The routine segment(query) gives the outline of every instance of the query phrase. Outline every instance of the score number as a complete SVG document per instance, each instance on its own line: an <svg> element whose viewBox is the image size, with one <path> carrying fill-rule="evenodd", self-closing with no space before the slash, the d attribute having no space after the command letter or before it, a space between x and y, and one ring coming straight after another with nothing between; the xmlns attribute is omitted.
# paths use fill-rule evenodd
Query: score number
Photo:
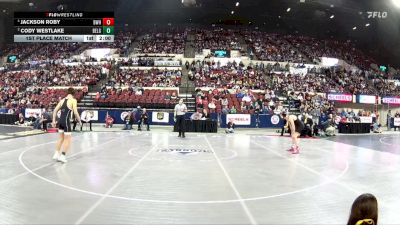
<svg viewBox="0 0 400 225"><path fill-rule="evenodd" d="M103 35L113 35L114 33L114 18L103 18Z"/></svg>
<svg viewBox="0 0 400 225"><path fill-rule="evenodd" d="M103 24L102 22L103 26L114 26L114 18L103 18Z"/></svg>

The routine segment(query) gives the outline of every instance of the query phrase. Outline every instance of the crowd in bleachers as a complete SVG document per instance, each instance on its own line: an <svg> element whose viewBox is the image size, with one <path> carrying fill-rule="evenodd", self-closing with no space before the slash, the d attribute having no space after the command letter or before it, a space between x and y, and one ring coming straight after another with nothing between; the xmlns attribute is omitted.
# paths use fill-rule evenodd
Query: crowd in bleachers
<svg viewBox="0 0 400 225"><path fill-rule="evenodd" d="M276 34L267 34L263 32L255 31L245 32L244 34L247 44L251 45L258 60L269 61L301 63L308 62L303 53L302 54L299 50L295 48L280 35Z"/></svg>
<svg viewBox="0 0 400 225"><path fill-rule="evenodd" d="M121 107L119 108L129 107L130 108L138 106L155 109L156 108L172 108L177 101L177 91L172 89L170 90L166 89L162 90L156 89L143 89L143 87L130 87L126 89L119 88L113 87L109 88L105 87L99 92L98 92L95 98L95 106L106 107Z"/></svg>
<svg viewBox="0 0 400 225"><path fill-rule="evenodd" d="M12 43L14 44L9 44L4 47L2 51L0 51L0 55L1 57L5 57L11 55L15 55L21 60L23 60L30 56L33 53L44 46L43 45L42 43Z"/></svg>
<svg viewBox="0 0 400 225"><path fill-rule="evenodd" d="M63 59L69 59L76 50L80 48L81 44L72 42L73 43L69 42L65 43L42 43L40 48L35 51L28 57L26 61L46 62L54 60Z"/></svg>
<svg viewBox="0 0 400 225"><path fill-rule="evenodd" d="M130 69L123 69L118 71L113 78L109 81L115 85L124 86L131 86L152 87L176 87L180 86L182 74L180 70L168 70L152 69L148 70Z"/></svg>
<svg viewBox="0 0 400 225"><path fill-rule="evenodd" d="M4 71L0 72L0 76L2 79L0 81L0 105L6 106L8 108L22 107L29 106L35 107L44 106L49 106L51 102L48 97L54 95L49 95L48 91L48 87L71 86L84 86L96 83L100 78L101 72L100 68L110 66L106 64L101 66L87 65L68 66L62 65L53 65L49 66L44 69L19 71ZM39 95L44 98L40 100ZM32 105L27 104L32 102ZM59 92L55 92L56 95Z"/></svg>
<svg viewBox="0 0 400 225"><path fill-rule="evenodd" d="M161 54L184 54L185 42L187 35L186 31L176 30L171 29L167 32L161 32L153 31L146 34L140 42L140 47L139 53L143 53L152 54L156 53Z"/></svg>
<svg viewBox="0 0 400 225"><path fill-rule="evenodd" d="M297 35L291 35L269 34L258 31L239 31L214 27L210 29L196 29L188 30L170 29L166 31L160 31L122 32L117 34L114 43L62 43L14 44L5 46L2 52L3 56L13 54L17 54L23 63L6 67L17 72L6 71L1 72L1 97L4 105L9 99L13 103L21 101L19 94L23 95L35 87L68 86L80 86L96 84L99 79L101 66L65 66L60 63L59 59L67 59L85 44L84 49L106 47L117 48L119 52L126 55L137 36L143 37L139 44L139 53L183 54L188 33L194 35L195 48L198 53L203 49L218 49L243 50L240 42L245 41L252 49L257 59L271 61L286 61L300 63L316 63L321 56L340 58L362 69L369 69L369 65L375 62L358 50L352 42L348 41L323 40ZM241 63L233 61L224 66L220 62L198 61L188 65L190 79L194 81L196 87L210 87L214 89L226 88L232 89L236 92L246 92L250 95L253 103L263 98L260 110L265 106L277 108L280 102L271 100L264 104L265 96L277 95L288 97L292 91L301 102L310 97L312 99L302 104L302 109L309 113L316 110L315 105L323 105L327 106L325 100L321 100L319 96L310 94L320 92L324 93L331 92L358 94L389 95L395 96L400 94L400 88L383 77L370 77L371 71L361 72L338 70L325 70L317 71L309 70L306 75L297 75L289 73L288 65L282 66L278 63L258 64L245 66ZM167 71L155 69L147 70L137 70L117 70L110 80L111 86L116 88L123 87L179 87L181 83L181 71ZM147 57L139 57L119 64L123 66L154 66L154 59ZM257 109L245 104L230 95L226 99L234 104L228 104L229 110L233 105L236 111ZM262 90L263 96L254 95L250 90ZM35 65L27 61L45 61L47 64Z"/></svg>
<svg viewBox="0 0 400 225"><path fill-rule="evenodd" d="M203 49L215 49L238 50L242 50L242 47L241 47L238 33L233 30L228 29L216 28L211 29L213 30L203 29L194 29L195 37L195 48L197 53L201 53Z"/></svg>
<svg viewBox="0 0 400 225"><path fill-rule="evenodd" d="M356 48L354 43L349 40L345 41L331 40L320 40L316 38L309 37L298 35L287 35L282 37L289 43L304 53L306 56L314 61L319 61L319 57L328 57L342 59L351 65L354 65L361 69L369 69L371 64L376 62L371 58L367 56L362 52Z"/></svg>
<svg viewBox="0 0 400 225"><path fill-rule="evenodd" d="M238 63L234 61L230 62L226 65L222 65L218 62L203 61L203 62L198 61L194 63L190 66L189 78L195 81L195 87L227 87L228 89L232 88L236 89L244 87L254 89L262 89L266 87L265 73L263 71L250 67L245 67L242 63Z"/></svg>

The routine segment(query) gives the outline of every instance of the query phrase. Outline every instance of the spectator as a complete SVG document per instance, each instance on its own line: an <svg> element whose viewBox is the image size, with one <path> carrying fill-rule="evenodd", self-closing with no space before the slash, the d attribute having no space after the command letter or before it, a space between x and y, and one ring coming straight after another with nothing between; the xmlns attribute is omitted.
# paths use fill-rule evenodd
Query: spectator
<svg viewBox="0 0 400 225"><path fill-rule="evenodd" d="M230 110L227 104L226 106L222 106L221 112L224 114L226 114L230 113Z"/></svg>
<svg viewBox="0 0 400 225"><path fill-rule="evenodd" d="M377 225L378 219L378 204L377 200L375 196L367 193L368 194L363 194L357 197L353 203L351 208L350 215L348 220L347 225Z"/></svg>
<svg viewBox="0 0 400 225"><path fill-rule="evenodd" d="M18 122L17 120L16 125L24 125L25 123L25 118L22 113L19 113L18 118Z"/></svg>
<svg viewBox="0 0 400 225"><path fill-rule="evenodd" d="M235 125L235 124L232 119L230 119L227 125L227 127L225 131L227 134L232 133L234 133Z"/></svg>
<svg viewBox="0 0 400 225"><path fill-rule="evenodd" d="M227 107L229 103L228 99L224 96L223 98L222 96L221 102L222 108L226 108Z"/></svg>
<svg viewBox="0 0 400 225"><path fill-rule="evenodd" d="M176 100L177 98L176 92L173 92L171 96L171 100Z"/></svg>
<svg viewBox="0 0 400 225"><path fill-rule="evenodd" d="M105 120L105 127L108 128L112 128L114 120L109 114L108 112L107 112Z"/></svg>
<svg viewBox="0 0 400 225"><path fill-rule="evenodd" d="M216 100L212 100L208 105L208 109L209 108L211 113L214 113L216 108L215 101Z"/></svg>
<svg viewBox="0 0 400 225"><path fill-rule="evenodd" d="M375 133L382 133L381 125L375 120L376 121L372 123L372 131Z"/></svg>
<svg viewBox="0 0 400 225"><path fill-rule="evenodd" d="M301 136L304 137L312 137L313 135L313 121L311 117L307 114L305 114L303 120L304 125L305 125L303 130L301 132Z"/></svg>
<svg viewBox="0 0 400 225"><path fill-rule="evenodd" d="M140 120L138 122L138 131L141 131L142 122L144 125L145 123L147 127L147 131L150 131L149 126L149 121L148 114L146 108L143 108L142 112L140 116Z"/></svg>
<svg viewBox="0 0 400 225"><path fill-rule="evenodd" d="M190 120L201 120L202 116L202 115L203 114L198 111L196 111L196 112L192 114L190 118L192 119Z"/></svg>
<svg viewBox="0 0 400 225"><path fill-rule="evenodd" d="M388 110L387 117L387 130L390 131L391 131L391 122L393 117L391 113L391 110Z"/></svg>
<svg viewBox="0 0 400 225"><path fill-rule="evenodd" d="M198 96L196 99L196 104L197 108L203 108L203 100L201 96Z"/></svg>
<svg viewBox="0 0 400 225"><path fill-rule="evenodd" d="M207 109L203 109L202 115L201 119L203 120L207 120L210 119L210 114L209 114Z"/></svg>
<svg viewBox="0 0 400 225"><path fill-rule="evenodd" d="M335 129L336 125L336 124L332 114L329 114L328 120L325 123L325 135L328 136L335 136L336 134L335 135L336 127Z"/></svg>
<svg viewBox="0 0 400 225"><path fill-rule="evenodd" d="M237 112L236 108L233 106L232 105L229 113L232 114L236 114Z"/></svg>
<svg viewBox="0 0 400 225"><path fill-rule="evenodd" d="M127 114L124 119L125 125L124 129L122 130L131 130L132 128L132 126L134 122L134 117L132 112L131 112L127 113Z"/></svg>
<svg viewBox="0 0 400 225"><path fill-rule="evenodd" d="M164 100L171 100L171 96L169 92L166 92L165 97L164 95Z"/></svg>
<svg viewBox="0 0 400 225"><path fill-rule="evenodd" d="M81 125L80 129L82 132L83 124L84 123L89 123L90 131L92 131L92 121L94 117L94 112L92 111L88 111L86 110L82 112L81 117Z"/></svg>
<svg viewBox="0 0 400 225"><path fill-rule="evenodd" d="M397 110L394 117L396 118L400 118L400 112L398 111ZM396 131L396 129L399 129L400 132L400 127L398 126L394 126L394 131Z"/></svg>

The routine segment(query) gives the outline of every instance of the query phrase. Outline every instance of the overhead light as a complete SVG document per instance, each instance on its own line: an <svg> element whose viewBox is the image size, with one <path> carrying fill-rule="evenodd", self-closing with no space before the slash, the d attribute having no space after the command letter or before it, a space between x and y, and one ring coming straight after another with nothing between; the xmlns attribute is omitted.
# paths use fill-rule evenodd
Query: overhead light
<svg viewBox="0 0 400 225"><path fill-rule="evenodd" d="M238 7L240 3L238 2L236 2L236 7Z"/></svg>
<svg viewBox="0 0 400 225"><path fill-rule="evenodd" d="M400 0L392 0L393 4L397 7L400 8Z"/></svg>
<svg viewBox="0 0 400 225"><path fill-rule="evenodd" d="M332 19L336 16L332 15L331 14L330 19Z"/></svg>
<svg viewBox="0 0 400 225"><path fill-rule="evenodd" d="M281 17L282 16L278 16L279 20Z"/></svg>
<svg viewBox="0 0 400 225"><path fill-rule="evenodd" d="M290 12L291 10L291 8L289 8L285 11Z"/></svg>
<svg viewBox="0 0 400 225"><path fill-rule="evenodd" d="M368 22L365 26L367 27L371 25L369 24Z"/></svg>
<svg viewBox="0 0 400 225"><path fill-rule="evenodd" d="M353 30L356 30L357 28L358 27L353 27Z"/></svg>
<svg viewBox="0 0 400 225"><path fill-rule="evenodd" d="M232 16L234 13L234 11L231 11Z"/></svg>
<svg viewBox="0 0 400 225"><path fill-rule="evenodd" d="M334 8L334 5L332 4L329 6L332 8Z"/></svg>

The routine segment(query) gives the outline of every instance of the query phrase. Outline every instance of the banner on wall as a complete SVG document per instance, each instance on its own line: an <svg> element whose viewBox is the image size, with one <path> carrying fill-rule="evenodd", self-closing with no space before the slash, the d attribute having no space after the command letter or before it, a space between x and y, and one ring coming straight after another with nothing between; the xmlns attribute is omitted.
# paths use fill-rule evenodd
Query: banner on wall
<svg viewBox="0 0 400 225"><path fill-rule="evenodd" d="M272 115L274 116L271 116L271 122L274 126L275 125L279 124L280 120L280 116L276 115Z"/></svg>
<svg viewBox="0 0 400 225"><path fill-rule="evenodd" d="M357 98L357 103L370 104L376 104L377 102L377 96L365 95L358 95Z"/></svg>
<svg viewBox="0 0 400 225"><path fill-rule="evenodd" d="M300 68L290 67L289 70L290 74L300 75L304 75L303 76L307 74L308 73L308 69L306 68Z"/></svg>
<svg viewBox="0 0 400 225"><path fill-rule="evenodd" d="M81 114L81 119L85 121L97 121L99 120L98 111L96 110L84 110Z"/></svg>
<svg viewBox="0 0 400 225"><path fill-rule="evenodd" d="M32 116L36 118L41 117L42 111L42 109L34 109L26 108L25 111L25 118L28 118Z"/></svg>
<svg viewBox="0 0 400 225"><path fill-rule="evenodd" d="M169 123L169 113L165 112L152 112L152 122L161 123Z"/></svg>
<svg viewBox="0 0 400 225"><path fill-rule="evenodd" d="M383 97L382 99L382 103L389 104L391 104L400 105L400 97Z"/></svg>
<svg viewBox="0 0 400 225"><path fill-rule="evenodd" d="M360 117L360 122L363 123L367 123L371 124L373 120L372 121L372 117Z"/></svg>
<svg viewBox="0 0 400 225"><path fill-rule="evenodd" d="M400 118L394 118L394 126L400 126Z"/></svg>
<svg viewBox="0 0 400 225"><path fill-rule="evenodd" d="M332 93L328 93L327 96L328 100L332 101L345 102L353 102L353 95L349 94L344 94Z"/></svg>
<svg viewBox="0 0 400 225"><path fill-rule="evenodd" d="M249 114L227 114L226 119L226 124L231 120L237 125L251 125L251 115Z"/></svg>
<svg viewBox="0 0 400 225"><path fill-rule="evenodd" d="M180 65L180 61L176 61L164 60L158 60L154 61L154 66L164 66L175 67L179 67Z"/></svg>
<svg viewBox="0 0 400 225"><path fill-rule="evenodd" d="M130 112L125 111L120 114L120 119L123 121L125 121L126 116L128 116Z"/></svg>

